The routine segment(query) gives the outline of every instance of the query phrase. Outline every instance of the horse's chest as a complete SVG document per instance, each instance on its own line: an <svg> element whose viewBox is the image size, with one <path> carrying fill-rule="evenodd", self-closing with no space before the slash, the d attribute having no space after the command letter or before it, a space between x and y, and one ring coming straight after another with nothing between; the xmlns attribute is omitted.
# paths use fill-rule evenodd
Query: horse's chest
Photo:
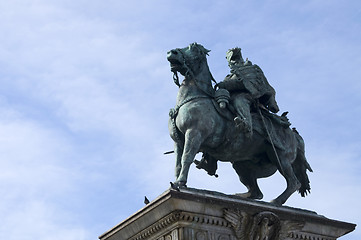
<svg viewBox="0 0 361 240"><path fill-rule="evenodd" d="M205 104L201 102L196 102L191 104L187 104L181 107L176 118L176 124L180 131L184 133L189 129L197 129L203 133L207 133L208 131L213 129L215 125L214 117L212 117L212 109L214 112L213 106L209 104Z"/></svg>

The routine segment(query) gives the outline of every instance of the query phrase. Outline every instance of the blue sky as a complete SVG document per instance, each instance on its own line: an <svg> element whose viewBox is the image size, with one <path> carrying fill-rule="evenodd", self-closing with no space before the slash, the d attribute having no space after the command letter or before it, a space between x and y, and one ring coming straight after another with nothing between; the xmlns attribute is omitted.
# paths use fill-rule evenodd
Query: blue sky
<svg viewBox="0 0 361 240"><path fill-rule="evenodd" d="M174 84L166 56L168 50L197 42L211 50L208 61L212 74L220 82L229 71L225 57L226 50L237 46L242 48L243 55L260 66L277 93L277 100L282 111L289 111L289 119L305 139L306 155L314 171L310 176L312 193L304 199L295 193L285 205L312 210L329 218L361 224L361 212L359 205L361 197L361 130L359 120L361 116L361 2L356 0L252 1L227 0L221 1L160 0L148 1L143 0L124 1L14 0L0 2L0 193L1 239L21 240L36 239L56 240L94 239L142 207L144 194L152 200L166 190L173 179L174 160L172 155L164 156L163 152L172 150L173 144L168 134L167 122L169 109L174 107L177 88ZM228 162L219 165L219 179L213 178L193 166L190 172L188 187L213 190L231 194L246 191ZM278 174L259 183L267 201L277 196L286 187L283 178ZM361 239L361 230L357 230L341 239Z"/></svg>

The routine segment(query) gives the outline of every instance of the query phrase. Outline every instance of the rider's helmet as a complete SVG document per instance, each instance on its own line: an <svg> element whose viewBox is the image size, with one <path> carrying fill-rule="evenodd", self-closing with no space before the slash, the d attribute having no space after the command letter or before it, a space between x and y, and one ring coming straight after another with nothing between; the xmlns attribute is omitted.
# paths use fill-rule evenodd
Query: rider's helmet
<svg viewBox="0 0 361 240"><path fill-rule="evenodd" d="M236 47L236 48L229 49L226 54L226 58L228 62L229 67L231 67L231 68L236 65L242 65L244 64L244 60L241 53L241 48Z"/></svg>

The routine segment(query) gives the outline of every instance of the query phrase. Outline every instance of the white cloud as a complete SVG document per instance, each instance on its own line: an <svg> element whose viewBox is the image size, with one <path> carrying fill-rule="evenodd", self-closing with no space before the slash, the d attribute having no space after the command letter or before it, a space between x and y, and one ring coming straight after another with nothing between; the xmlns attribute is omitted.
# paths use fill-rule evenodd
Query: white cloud
<svg viewBox="0 0 361 240"><path fill-rule="evenodd" d="M0 228L1 235L2 238L22 240L35 238L47 240L48 239L56 240L65 239L87 239L90 237L88 234L86 229L70 225L71 218L73 216L68 216L57 209L55 209L48 203L40 201L31 201L12 209L11 213L2 218L4 222Z"/></svg>
<svg viewBox="0 0 361 240"><path fill-rule="evenodd" d="M70 209L59 209L55 202L65 200L64 195L71 193L78 187L75 183L79 177L79 172L71 167L77 166L66 161L72 150L63 137L54 131L22 118L20 113L14 113L0 119L0 165L2 170L0 174L1 184L0 191L2 196L0 206L0 212L3 220L0 229L1 237L11 239L29 239L37 237L44 239L85 239L88 230L84 229ZM67 229L57 224L63 222L69 225ZM3 112L9 112L5 105L1 105ZM74 222L73 226L68 224Z"/></svg>

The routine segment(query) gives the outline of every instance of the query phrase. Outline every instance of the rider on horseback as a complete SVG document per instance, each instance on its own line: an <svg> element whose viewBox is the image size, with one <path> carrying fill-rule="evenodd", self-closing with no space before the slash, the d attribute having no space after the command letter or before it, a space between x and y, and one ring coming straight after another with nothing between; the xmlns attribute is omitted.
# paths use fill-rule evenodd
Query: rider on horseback
<svg viewBox="0 0 361 240"><path fill-rule="evenodd" d="M241 53L241 48L236 47L227 51L226 58L231 71L231 73L227 75L223 81L216 85L220 88L227 89L231 95L231 104L237 116L234 119L237 128L244 131L247 137L251 139L253 132L253 127L252 123L251 110L259 107L269 112L276 113L280 110L274 97L276 93L274 89L268 82L263 72L260 67L252 63L247 58L245 62ZM217 168L217 159L204 152L201 161L196 160L194 161L199 169L205 169L209 175L217 176L216 172ZM282 125L286 127L290 125L285 113L280 117L271 113L267 114Z"/></svg>
<svg viewBox="0 0 361 240"><path fill-rule="evenodd" d="M279 112L279 108L275 99L275 90L268 82L259 66L253 64L247 58L246 61L242 58L241 49L237 47L231 49L227 52L226 56L231 73L226 76L223 82L218 83L218 87L226 89L231 93L231 103L235 110L237 116L234 119L237 127L241 129L250 137L252 136L253 132L251 113L251 108L255 103L259 103L261 107L275 113Z"/></svg>

